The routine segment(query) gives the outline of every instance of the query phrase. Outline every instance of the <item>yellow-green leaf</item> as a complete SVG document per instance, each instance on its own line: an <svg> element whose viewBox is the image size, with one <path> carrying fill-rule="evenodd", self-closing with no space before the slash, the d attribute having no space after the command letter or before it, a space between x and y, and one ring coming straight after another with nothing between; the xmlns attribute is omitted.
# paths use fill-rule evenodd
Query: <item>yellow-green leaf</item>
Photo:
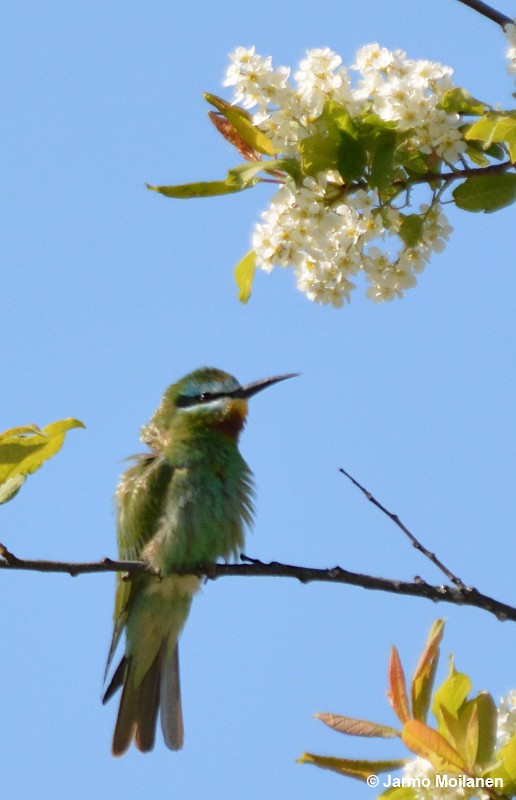
<svg viewBox="0 0 516 800"><path fill-rule="evenodd" d="M238 298L242 303L246 304L250 297L252 290L256 266L256 252L252 249L242 258L235 268L234 275L239 291Z"/></svg>
<svg viewBox="0 0 516 800"><path fill-rule="evenodd" d="M250 250L238 263L235 268L235 278L238 288L238 298L240 302L245 304L249 300L253 286L254 276L256 269L256 251Z"/></svg>
<svg viewBox="0 0 516 800"><path fill-rule="evenodd" d="M268 161L248 162L229 169L225 180L219 181L198 182L178 185L156 186L146 184L147 188L168 197L179 199L186 199L217 196L239 192L252 187L261 180L257 173L280 170L284 167L288 170L292 168L292 159L272 159Z"/></svg>
<svg viewBox="0 0 516 800"><path fill-rule="evenodd" d="M464 744L460 747L459 751L464 758L469 771L475 766L477 758L479 738L479 723L477 706L473 705L470 707L466 705L460 713L460 720L461 728L464 732Z"/></svg>
<svg viewBox="0 0 516 800"><path fill-rule="evenodd" d="M466 90L460 87L455 88L447 91L442 96L441 107L448 113L461 113L471 115L480 115L485 113L487 107L485 103L476 99Z"/></svg>
<svg viewBox="0 0 516 800"><path fill-rule="evenodd" d="M40 468L43 463L57 453L61 448L67 431L79 427L85 427L81 421L70 418L52 423L41 430L35 425L31 425L10 429L0 434L0 502L5 502L15 496L28 475Z"/></svg>
<svg viewBox="0 0 516 800"><path fill-rule="evenodd" d="M0 484L0 505L14 498L25 481L27 476L19 474L6 479L3 483Z"/></svg>
<svg viewBox="0 0 516 800"><path fill-rule="evenodd" d="M466 705L473 704L476 706L478 715L479 737L476 762L479 766L484 767L492 762L496 744L497 730L497 721L498 713L496 705L491 695L485 691L480 693L472 700L467 702Z"/></svg>
<svg viewBox="0 0 516 800"><path fill-rule="evenodd" d="M369 776L392 771L399 769L407 763L407 760L384 760L380 761L370 760L344 759L332 757L320 756L309 753L304 753L296 762L302 764L312 764L321 768L331 770L343 775L361 780L366 782Z"/></svg>
<svg viewBox="0 0 516 800"><path fill-rule="evenodd" d="M492 142L506 142L509 148L511 161L514 163L516 162L516 116L505 116L499 120L494 130L492 138Z"/></svg>
<svg viewBox="0 0 516 800"><path fill-rule="evenodd" d="M493 141L492 137L499 119L498 115L489 113L478 120L469 127L464 135L465 140L478 140L484 143L485 147L488 147Z"/></svg>
<svg viewBox="0 0 516 800"><path fill-rule="evenodd" d="M478 712L474 703L466 704L462 706L458 719L449 711L441 705L440 710L441 719L440 730L449 743L453 746L462 757L468 769L471 770L474 766L476 762L479 736Z"/></svg>
<svg viewBox="0 0 516 800"><path fill-rule="evenodd" d="M402 723L406 723L411 717L404 673L403 669L396 647L392 646L391 655L389 665L389 690L387 694L392 707L398 717Z"/></svg>
<svg viewBox="0 0 516 800"><path fill-rule="evenodd" d="M246 144L261 154L272 156L278 152L268 137L253 124L251 116L246 110L234 105L215 95L204 93L205 99L219 111L231 124Z"/></svg>
<svg viewBox="0 0 516 800"><path fill-rule="evenodd" d="M434 697L432 708L434 714L439 722L441 718L440 707L444 706L451 714L458 718L458 712L471 690L471 681L468 676L455 670L453 658L450 658L449 675L436 691Z"/></svg>
<svg viewBox="0 0 516 800"><path fill-rule="evenodd" d="M259 182L257 178L252 182L245 184L240 184L235 182L229 177L223 181L217 181L201 182L177 185L159 186L146 185L148 189L156 192L168 197L178 199L189 199L203 197L208 197L224 195L238 192L251 187L254 183Z"/></svg>
<svg viewBox="0 0 516 800"><path fill-rule="evenodd" d="M386 789L378 798L382 800L417 800L418 794L416 793L416 789L411 786L392 786Z"/></svg>
<svg viewBox="0 0 516 800"><path fill-rule="evenodd" d="M439 658L439 648L444 632L445 620L438 620L432 624L425 648L416 667L411 684L412 713L415 718L425 723L430 704L432 689Z"/></svg>
<svg viewBox="0 0 516 800"><path fill-rule="evenodd" d="M399 731L391 727L368 721L330 713L320 713L315 715L315 718L320 720L334 730L345 734L364 737L369 737L392 738L401 735Z"/></svg>
<svg viewBox="0 0 516 800"><path fill-rule="evenodd" d="M466 772L467 768L464 760L442 735L419 720L411 719L404 725L402 732L402 740L410 750L431 763L439 772Z"/></svg>
<svg viewBox="0 0 516 800"><path fill-rule="evenodd" d="M498 764L494 769L488 770L484 773L484 777L502 778L503 782L503 795L510 796L516 794L516 735L496 754Z"/></svg>
<svg viewBox="0 0 516 800"><path fill-rule="evenodd" d="M484 142L484 149L487 149L492 143L501 142L506 142L509 146L511 161L516 162L516 115L504 112L500 113L492 112L481 118L468 129L465 135L466 140L478 140Z"/></svg>

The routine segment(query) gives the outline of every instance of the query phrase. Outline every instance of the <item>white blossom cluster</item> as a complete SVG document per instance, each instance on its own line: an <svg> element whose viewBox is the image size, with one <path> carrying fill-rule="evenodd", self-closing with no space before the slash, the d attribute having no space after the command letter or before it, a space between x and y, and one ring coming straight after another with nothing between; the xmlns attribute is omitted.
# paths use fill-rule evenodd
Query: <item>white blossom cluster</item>
<svg viewBox="0 0 516 800"><path fill-rule="evenodd" d="M458 162L466 146L461 136L459 115L447 113L441 107L442 95L453 87L450 68L437 63L411 60L400 50L393 52L373 44L361 48L351 69L359 75L353 86L350 71L343 66L341 58L328 48L310 50L294 75L294 84L289 81L290 70L285 67L273 68L271 57L262 57L252 48L239 47L231 54L224 84L234 87L234 101L249 109L257 107L252 120L268 136L280 154L299 158L299 143L307 137L321 132L320 116L327 101L332 100L344 107L352 117L371 112L407 134L407 148L430 155L451 165ZM285 183L273 197L253 235L257 266L269 272L275 266L294 266L299 289L314 301L339 307L348 300L355 285L352 278L360 272L364 273L369 284L366 295L376 302L391 300L416 284L416 275L423 270L433 251L442 251L451 229L438 201L418 209L423 222L421 238L416 246L407 247L398 235L403 217L398 209L381 201L375 191L338 192L344 181L335 170L328 170L303 180L301 187Z"/></svg>
<svg viewBox="0 0 516 800"><path fill-rule="evenodd" d="M403 772L403 779L406 785L412 787L416 800L457 800L461 798L475 800L490 800L489 794L482 789L473 787L455 785L455 781L451 780L449 784L445 781L438 782L437 776L443 776L430 763L421 757L417 757L405 766ZM457 774L449 777L457 779Z"/></svg>
<svg viewBox="0 0 516 800"><path fill-rule="evenodd" d="M497 736L497 741L498 747L502 747L506 745L513 736L516 735L516 690L511 690L508 695L501 698L498 713Z"/></svg>
<svg viewBox="0 0 516 800"><path fill-rule="evenodd" d="M508 72L511 74L516 74L516 20L514 24L510 24L505 27L505 34L509 47L507 51L508 65Z"/></svg>
<svg viewBox="0 0 516 800"><path fill-rule="evenodd" d="M416 800L455 800L455 798L474 798L480 800L489 800L488 793L477 788L442 786L436 787L436 780L437 770L425 759L418 757L405 765L403 772L403 777L414 789ZM501 698L498 709L496 751L501 750L516 734L516 690L511 690L508 695Z"/></svg>

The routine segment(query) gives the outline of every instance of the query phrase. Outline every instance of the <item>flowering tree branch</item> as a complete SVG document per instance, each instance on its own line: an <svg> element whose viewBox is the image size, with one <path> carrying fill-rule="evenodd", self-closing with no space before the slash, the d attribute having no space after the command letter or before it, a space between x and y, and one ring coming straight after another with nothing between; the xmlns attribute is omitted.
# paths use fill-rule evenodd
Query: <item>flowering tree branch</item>
<svg viewBox="0 0 516 800"><path fill-rule="evenodd" d="M506 15L498 11L481 0L458 0L462 3L482 15L498 24L503 28L509 24L513 24L514 21Z"/></svg>
<svg viewBox="0 0 516 800"><path fill-rule="evenodd" d="M204 97L213 108L208 115L218 131L246 161L230 169L225 180L147 187L169 198L208 197L240 192L263 182L276 184L278 188L252 233L252 247L234 270L241 301L249 300L256 267L270 273L277 266L294 269L298 288L311 300L339 308L349 301L361 275L366 280L366 296L377 303L405 296L434 254L442 251L452 230L443 210L447 203L469 213L494 212L516 201L516 116L513 109L502 110L496 105L475 98L464 88L454 84L450 67L371 44L361 48L349 68L343 65L341 56L328 48L309 50L296 72L284 66L274 67L270 56L259 55L254 47L239 47L231 54L224 85L233 89L233 102L209 93ZM508 72L516 76L516 26L509 17L478 0L460 1L502 26L506 38Z"/></svg>
<svg viewBox="0 0 516 800"><path fill-rule="evenodd" d="M255 576L293 578L303 583L320 582L357 586L371 590L382 591L399 595L424 598L432 601L476 607L494 615L501 621L509 620L516 622L516 608L486 595L471 587L459 587L432 585L417 577L412 582L373 576L349 571L338 566L326 569L305 567L274 562L266 563L242 555L243 564L201 564L196 568L177 570L177 574L192 574L212 580L226 576L250 577ZM97 562L65 562L22 559L17 557L4 546L0 544L0 569L33 571L49 573L64 573L73 576L89 573L122 572L129 578L146 570L145 563L117 561L107 558Z"/></svg>

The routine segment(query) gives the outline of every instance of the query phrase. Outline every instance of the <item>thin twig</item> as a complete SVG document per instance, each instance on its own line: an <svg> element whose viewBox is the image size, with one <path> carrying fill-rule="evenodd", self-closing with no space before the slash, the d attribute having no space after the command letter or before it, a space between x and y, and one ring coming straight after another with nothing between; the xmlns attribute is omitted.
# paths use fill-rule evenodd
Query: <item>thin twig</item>
<svg viewBox="0 0 516 800"><path fill-rule="evenodd" d="M463 586L431 585L419 578L413 582L402 581L351 572L338 566L326 569L305 567L274 562L266 563L242 555L243 564L199 564L197 568L177 569L176 574L193 574L213 580L220 577L229 576L251 577L256 576L292 578L304 583L319 582L350 585L405 596L420 597L433 601L475 607L492 614L501 621L509 620L516 622L516 608L483 594L474 588ZM44 560L30 560L22 559L10 554L10 561L0 557L0 569L13 570L24 570L51 573L65 573L73 576L86 573L125 572L129 576L140 574L148 569L144 563L116 561L107 558L97 562L60 562Z"/></svg>
<svg viewBox="0 0 516 800"><path fill-rule="evenodd" d="M421 552L425 556L450 580L460 589L466 588L462 580L447 568L434 553L428 550L401 521L397 514L390 511L377 500L372 494L344 469L340 468L340 472L346 476L364 495L369 501L387 516L401 529L411 542L414 548Z"/></svg>
<svg viewBox="0 0 516 800"><path fill-rule="evenodd" d="M493 164L483 167L468 167L463 169L443 172L427 173L421 176L394 180L392 186L402 190L416 184L431 183L442 181L449 185L455 181L470 178L474 178L483 176L504 174L510 170L514 169L515 165L510 161L506 161L501 163ZM360 189L367 189L368 185L366 181L360 180L346 187L346 192L353 191Z"/></svg>
<svg viewBox="0 0 516 800"><path fill-rule="evenodd" d="M480 0L457 0L460 2L469 7L480 14L493 21L504 29L509 24L513 24L514 20L485 3Z"/></svg>

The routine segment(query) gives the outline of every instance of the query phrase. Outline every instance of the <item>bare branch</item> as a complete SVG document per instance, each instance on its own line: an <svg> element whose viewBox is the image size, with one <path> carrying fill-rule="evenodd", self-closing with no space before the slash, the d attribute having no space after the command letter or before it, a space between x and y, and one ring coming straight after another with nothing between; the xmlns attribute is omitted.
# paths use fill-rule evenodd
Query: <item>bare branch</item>
<svg viewBox="0 0 516 800"><path fill-rule="evenodd" d="M516 608L488 596L471 587L436 586L428 584L418 577L412 582L383 578L351 572L338 566L326 569L304 567L273 562L266 563L242 555L243 564L201 564L196 568L177 570L177 574L192 574L212 580L226 576L251 577L255 576L293 578L303 583L320 582L358 586L366 589L386 592L404 596L420 597L433 601L475 607L492 614L501 621L509 620L516 622ZM16 557L0 544L0 569L35 571L53 573L64 573L74 576L85 573L124 572L130 577L148 569L144 563L116 561L107 558L97 562L60 562L44 560L27 560Z"/></svg>
<svg viewBox="0 0 516 800"><path fill-rule="evenodd" d="M485 3L480 0L458 0L462 3L482 15L498 24L504 29L506 25L513 24L514 20Z"/></svg>
<svg viewBox="0 0 516 800"><path fill-rule="evenodd" d="M403 532L410 540L414 548L421 552L425 556L450 580L460 589L466 588L464 582L446 567L435 554L430 551L416 538L395 513L391 512L382 505L371 493L346 471L340 467L340 472L346 476L365 496L368 500L393 521Z"/></svg>

